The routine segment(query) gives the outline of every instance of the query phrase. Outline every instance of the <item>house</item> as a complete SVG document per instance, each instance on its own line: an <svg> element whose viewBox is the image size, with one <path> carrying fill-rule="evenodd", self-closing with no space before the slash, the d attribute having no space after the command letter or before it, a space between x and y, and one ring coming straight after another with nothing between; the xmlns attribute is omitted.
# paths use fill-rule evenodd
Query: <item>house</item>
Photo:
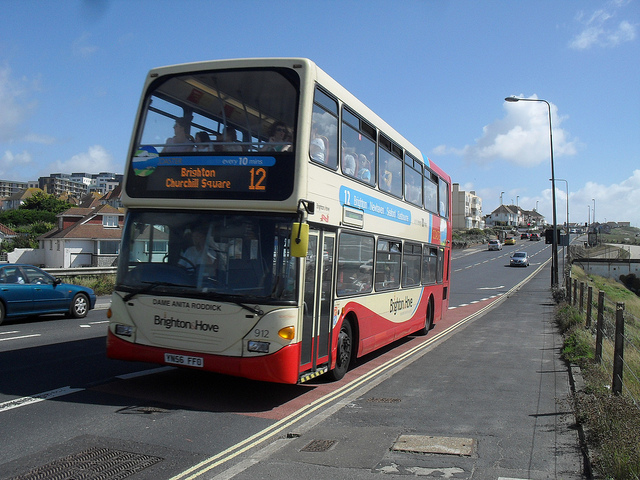
<svg viewBox="0 0 640 480"><path fill-rule="evenodd" d="M544 216L535 210L528 211L514 205L501 205L485 218L487 226L508 226L529 228L533 228L546 225L545 224Z"/></svg>
<svg viewBox="0 0 640 480"><path fill-rule="evenodd" d="M74 268L88 266L102 267L107 266L115 266L120 249L120 241L124 216L122 211L104 203L96 208L86 207L73 207L58 215L58 228L38 237L40 247L44 252L44 263L47 267L68 268Z"/></svg>
<svg viewBox="0 0 640 480"><path fill-rule="evenodd" d="M25 201L33 196L37 192L42 192L42 190L38 188L26 188L28 189L23 189L13 194L8 197L3 201L2 210L11 210L19 208Z"/></svg>
<svg viewBox="0 0 640 480"><path fill-rule="evenodd" d="M483 229L485 225L482 213L482 199L474 193L476 191L461 191L458 183L453 183L452 202L452 220L454 229L462 229L479 228Z"/></svg>
<svg viewBox="0 0 640 480"><path fill-rule="evenodd" d="M0 224L0 243L1 243L6 240L12 239L18 236L18 233L14 231L8 227L3 224Z"/></svg>

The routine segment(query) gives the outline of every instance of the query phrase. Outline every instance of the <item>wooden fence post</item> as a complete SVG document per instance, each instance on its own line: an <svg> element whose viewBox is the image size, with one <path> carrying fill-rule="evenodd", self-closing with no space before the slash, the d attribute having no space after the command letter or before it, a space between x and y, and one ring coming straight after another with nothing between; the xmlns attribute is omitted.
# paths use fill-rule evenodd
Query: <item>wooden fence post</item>
<svg viewBox="0 0 640 480"><path fill-rule="evenodd" d="M575 306L577 302L577 288L578 280L576 279L574 279L573 284L573 306Z"/></svg>
<svg viewBox="0 0 640 480"><path fill-rule="evenodd" d="M589 329L591 328L592 314L592 300L593 288L592 286L588 286L587 299L587 309L586 324L586 328Z"/></svg>
<svg viewBox="0 0 640 480"><path fill-rule="evenodd" d="M612 390L614 394L619 395L622 393L623 381L624 353L624 312L625 304L619 301L616 305L616 326L615 339L614 360L613 373Z"/></svg>
<svg viewBox="0 0 640 480"><path fill-rule="evenodd" d="M580 286L579 293L580 297L579 298L579 310L581 317L582 315L584 310L583 306L584 290L585 283L584 282L580 282Z"/></svg>
<svg viewBox="0 0 640 480"><path fill-rule="evenodd" d="M571 280L571 276L569 275L566 280L567 301L568 305L571 305L572 294L571 293L571 284L572 284Z"/></svg>
<svg viewBox="0 0 640 480"><path fill-rule="evenodd" d="M595 358L596 362L601 363L602 361L602 348L603 334L604 312L604 300L605 296L604 291L599 290L598 299L598 309L597 318L596 335Z"/></svg>

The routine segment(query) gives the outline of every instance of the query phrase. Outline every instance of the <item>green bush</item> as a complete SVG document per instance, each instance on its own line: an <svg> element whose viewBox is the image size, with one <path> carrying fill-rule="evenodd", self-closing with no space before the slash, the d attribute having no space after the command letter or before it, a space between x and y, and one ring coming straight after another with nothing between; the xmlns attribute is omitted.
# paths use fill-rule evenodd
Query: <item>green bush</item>
<svg viewBox="0 0 640 480"><path fill-rule="evenodd" d="M586 330L578 326L567 332L563 343L562 354L563 358L569 362L581 365L585 363L586 361L594 359L595 355L593 347L590 333Z"/></svg>
<svg viewBox="0 0 640 480"><path fill-rule="evenodd" d="M564 334L576 326L583 325L584 321L581 316L579 310L569 304L565 304L558 308L556 312L556 322L558 325L562 334Z"/></svg>

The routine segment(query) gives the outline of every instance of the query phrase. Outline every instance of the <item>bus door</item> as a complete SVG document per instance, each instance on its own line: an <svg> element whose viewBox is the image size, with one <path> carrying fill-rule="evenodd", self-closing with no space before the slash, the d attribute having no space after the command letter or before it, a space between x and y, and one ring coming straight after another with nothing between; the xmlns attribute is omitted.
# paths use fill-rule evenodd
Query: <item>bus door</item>
<svg viewBox="0 0 640 480"><path fill-rule="evenodd" d="M332 309L332 295L333 289L332 278L335 248L335 234L313 230L309 234L309 245L306 260L306 267L304 285L304 303L301 350L300 371L302 375L300 381L304 382L327 371L329 359Z"/></svg>

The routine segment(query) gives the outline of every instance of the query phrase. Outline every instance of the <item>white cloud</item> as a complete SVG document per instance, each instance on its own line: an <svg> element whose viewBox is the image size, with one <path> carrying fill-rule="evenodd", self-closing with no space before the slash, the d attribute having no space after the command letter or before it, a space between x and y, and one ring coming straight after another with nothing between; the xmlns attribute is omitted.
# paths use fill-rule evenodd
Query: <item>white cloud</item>
<svg viewBox="0 0 640 480"><path fill-rule="evenodd" d="M32 157L26 150L21 153L14 153L10 150L6 150L0 159L0 178L19 178L21 169L26 166L29 166L32 162Z"/></svg>
<svg viewBox="0 0 640 480"><path fill-rule="evenodd" d="M578 50L584 50L594 46L607 47L614 47L623 43L634 40L636 36L637 25L635 25L626 20L623 20L616 24L614 19L622 7L626 6L628 2L616 1L608 3L604 9L595 10L590 16L581 11L576 17L576 21L580 24L582 29L569 43L569 47Z"/></svg>
<svg viewBox="0 0 640 480"><path fill-rule="evenodd" d="M99 145L90 146L87 152L80 153L73 156L67 160L60 160L53 163L46 169L46 174L53 173L94 172L111 171L115 172L117 169L114 163L113 157L107 152L105 148Z"/></svg>
<svg viewBox="0 0 640 480"><path fill-rule="evenodd" d="M433 155L454 154L463 156L468 162L482 165L486 165L501 158L519 167L534 167L549 160L550 152L550 137L548 113L548 107L542 102L523 101L516 104L505 102L506 117L484 127L482 136L476 141L475 145L468 145L461 149L441 145L434 150ZM577 152L576 141L569 141L569 134L559 127L566 118L558 115L556 106L551 103L551 111L553 131L553 146L554 156L573 155ZM535 95L531 99L538 99Z"/></svg>
<svg viewBox="0 0 640 480"><path fill-rule="evenodd" d="M30 104L23 101L24 97L28 97L27 93L28 88L25 81L17 81L11 78L11 71L9 67L5 66L0 68L0 142L10 142L14 140L19 136L26 118L29 116L34 107L33 103Z"/></svg>
<svg viewBox="0 0 640 480"><path fill-rule="evenodd" d="M602 223L606 221L630 221L633 226L640 227L640 169L632 172L631 176L619 183L610 185L604 185L593 182L588 182L579 191L570 193L570 205L576 213L571 213L571 217L576 216L576 221L585 221L590 207L593 208L593 199L595 199L596 221Z"/></svg>
<svg viewBox="0 0 640 480"><path fill-rule="evenodd" d="M92 56L98 49L98 47L89 43L90 33L84 33L72 43L72 50L75 55L85 58Z"/></svg>

